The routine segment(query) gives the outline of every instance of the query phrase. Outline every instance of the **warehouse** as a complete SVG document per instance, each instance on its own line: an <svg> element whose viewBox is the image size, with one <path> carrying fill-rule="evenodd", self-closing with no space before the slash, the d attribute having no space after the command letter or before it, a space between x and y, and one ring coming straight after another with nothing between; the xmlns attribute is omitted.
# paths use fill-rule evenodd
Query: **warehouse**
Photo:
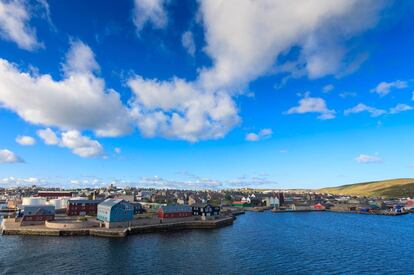
<svg viewBox="0 0 414 275"><path fill-rule="evenodd" d="M165 206L161 206L158 210L157 213L159 218L163 219L170 218L181 218L190 217L193 215L191 206L186 205L169 205Z"/></svg>
<svg viewBox="0 0 414 275"><path fill-rule="evenodd" d="M130 226L131 221L133 220L134 212L134 206L130 203L124 200L106 199L106 200L98 204L97 211L97 219L102 222L101 226L105 226L107 228L125 227Z"/></svg>
<svg viewBox="0 0 414 275"><path fill-rule="evenodd" d="M45 221L51 221L55 219L55 208L54 206L46 205L27 205L23 207L23 216L21 220L21 226L28 225L33 225L44 224Z"/></svg>
<svg viewBox="0 0 414 275"><path fill-rule="evenodd" d="M99 200L88 200L72 199L68 201L66 210L66 214L69 216L86 216L84 215L92 216L96 216L97 214L98 204L103 201Z"/></svg>

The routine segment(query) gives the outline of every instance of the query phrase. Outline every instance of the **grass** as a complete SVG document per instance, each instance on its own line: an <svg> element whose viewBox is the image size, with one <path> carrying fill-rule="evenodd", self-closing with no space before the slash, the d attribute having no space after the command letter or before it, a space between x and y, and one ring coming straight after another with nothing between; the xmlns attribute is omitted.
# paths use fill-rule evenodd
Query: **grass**
<svg viewBox="0 0 414 275"><path fill-rule="evenodd" d="M380 181L366 182L346 185L335 187L330 187L317 190L320 192L334 194L349 195L363 196L376 197L384 197L388 198L393 197L414 197L414 178L403 178L401 179L393 179Z"/></svg>

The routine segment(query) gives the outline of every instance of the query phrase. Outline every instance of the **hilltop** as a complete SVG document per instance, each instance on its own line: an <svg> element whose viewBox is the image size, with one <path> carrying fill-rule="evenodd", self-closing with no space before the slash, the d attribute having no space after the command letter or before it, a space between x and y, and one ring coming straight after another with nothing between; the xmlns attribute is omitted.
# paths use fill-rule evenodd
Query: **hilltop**
<svg viewBox="0 0 414 275"><path fill-rule="evenodd" d="M378 181L367 182L345 185L340 186L336 187L331 187L320 189L317 191L324 193L338 194L347 195L368 196L373 197L414 197L414 178L403 178L401 179L394 179Z"/></svg>

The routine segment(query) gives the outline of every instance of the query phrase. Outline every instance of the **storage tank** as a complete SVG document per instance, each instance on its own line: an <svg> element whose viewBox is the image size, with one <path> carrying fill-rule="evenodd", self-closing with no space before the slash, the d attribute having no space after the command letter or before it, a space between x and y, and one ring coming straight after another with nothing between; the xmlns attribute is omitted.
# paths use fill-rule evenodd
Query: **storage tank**
<svg viewBox="0 0 414 275"><path fill-rule="evenodd" d="M67 206L68 199L64 198L60 198L58 199L53 199L49 201L49 205L51 205L55 206L55 209L65 209Z"/></svg>
<svg viewBox="0 0 414 275"><path fill-rule="evenodd" d="M22 205L27 205L42 206L47 204L45 198L33 197L24 197L22 201Z"/></svg>

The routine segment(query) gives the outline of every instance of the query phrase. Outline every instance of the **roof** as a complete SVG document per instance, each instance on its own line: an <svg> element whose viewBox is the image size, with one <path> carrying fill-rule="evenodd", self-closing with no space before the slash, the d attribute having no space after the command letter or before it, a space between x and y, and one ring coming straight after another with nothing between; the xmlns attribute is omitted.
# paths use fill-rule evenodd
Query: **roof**
<svg viewBox="0 0 414 275"><path fill-rule="evenodd" d="M190 205L193 207L199 207L203 208L209 205L212 206L211 204L207 203L197 203Z"/></svg>
<svg viewBox="0 0 414 275"><path fill-rule="evenodd" d="M161 206L160 209L165 213L170 213L187 212L192 212L192 207L191 207L187 205L169 205L165 206Z"/></svg>
<svg viewBox="0 0 414 275"><path fill-rule="evenodd" d="M79 203L92 204L96 204L94 203L98 204L103 201L101 200L84 200L74 199L70 199L69 198L68 203Z"/></svg>
<svg viewBox="0 0 414 275"><path fill-rule="evenodd" d="M122 202L124 200L120 199L107 199L102 202L98 204L100 205L98 206L102 207L106 207L111 208L116 205Z"/></svg>

